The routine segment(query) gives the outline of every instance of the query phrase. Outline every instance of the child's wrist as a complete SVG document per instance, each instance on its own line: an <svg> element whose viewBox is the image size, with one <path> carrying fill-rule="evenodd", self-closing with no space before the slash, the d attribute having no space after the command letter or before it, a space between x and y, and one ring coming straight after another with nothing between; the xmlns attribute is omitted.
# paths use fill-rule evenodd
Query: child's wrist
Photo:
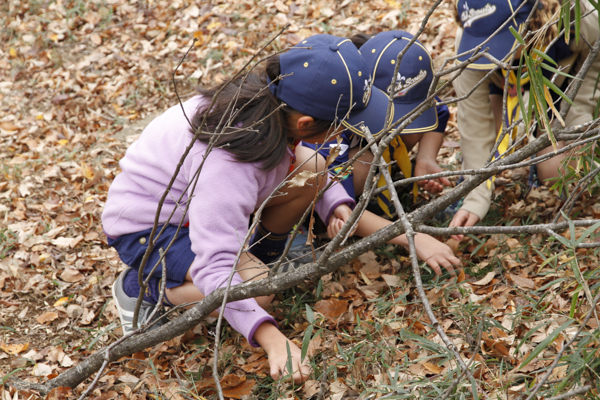
<svg viewBox="0 0 600 400"><path fill-rule="evenodd" d="M285 340L285 336L280 332L278 328L269 322L263 322L255 331L253 339L268 353L275 347L282 338Z"/></svg>

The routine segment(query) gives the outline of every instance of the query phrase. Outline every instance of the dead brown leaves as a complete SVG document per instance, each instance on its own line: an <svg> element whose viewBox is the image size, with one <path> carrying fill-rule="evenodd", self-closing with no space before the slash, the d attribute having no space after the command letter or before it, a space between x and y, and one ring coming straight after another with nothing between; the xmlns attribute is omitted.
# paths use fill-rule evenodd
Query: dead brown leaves
<svg viewBox="0 0 600 400"><path fill-rule="evenodd" d="M0 328L0 377L22 367L17 376L38 377L41 381L55 376L117 337L113 330L118 320L109 289L121 267L117 254L106 245L100 218L108 187L119 171L118 161L149 118L176 102L170 75L187 49L197 40L175 75L181 97L187 97L198 82L206 86L222 82L228 74L244 65L278 29L290 22L290 29L265 50L272 52L294 45L309 35L326 32L342 36L393 29L416 32L431 2L406 5L394 0L328 2L324 1L194 2L180 0L151 3L122 0L89 1L83 9L73 0L50 2L0 2L1 37L4 45L0 59L0 163ZM388 375L377 366L378 360L404 365L405 358L415 362L400 374L400 381L443 374L456 366L440 360L414 340L397 339L405 330L439 345L439 340L423 313L410 282L408 262L403 256L392 262L368 252L334 275L324 276L321 299L313 305L321 333L311 339L307 354L335 365L339 378L324 385L311 379L299 392L286 392L290 396L311 396L322 390L330 398L356 397L361 389L355 382L360 378L368 388L390 383ZM487 384L485 391L499 387L491 358L501 358L513 364L533 348L531 343L516 349L516 342L537 324L520 321L516 316L530 314L540 294L532 292L557 279L566 278L564 289L552 286L552 295L544 299L547 313L564 314L570 311L574 273L567 268L552 270L538 253L521 250L523 243L498 235L486 238L483 247L473 241L453 246L463 259L472 263L472 276L462 271L456 286L449 283L427 289L427 296L446 331L450 333L461 355L468 359L477 350L478 378ZM203 324L181 338L133 355L112 365L90 397L142 399L154 391L178 400L186 390L208 396L216 390L210 371L212 338ZM238 399L253 394L270 373L266 355L232 333L222 346L222 384L226 397ZM547 189L533 189L526 197L519 183L526 179L527 170L505 171L497 180L496 194L505 220L531 215L542 220L556 211L560 204ZM453 53L455 28L447 1L434 14L420 39L432 54L436 66ZM459 311L467 304L486 307L485 315L499 323L478 342L466 335L471 326ZM456 123L453 109L447 137L439 156L442 164L458 166ZM574 211L598 218L600 208L585 195ZM337 349L351 349L362 341L366 350L352 363L343 360ZM77 398L83 386L74 389L56 388L46 399ZM308 323L305 319L292 321L293 339L300 345ZM1 398L36 398L36 394L2 388ZM531 339L533 344L541 342L558 326L550 322ZM585 260L580 263L582 273L598 267L586 252L577 253ZM547 365L547 360L536 359L521 372L532 373ZM528 238L531 245L541 244L541 235ZM196 377L193 385L185 378L188 371ZM556 349L563 344L570 331L556 342ZM374 342L387 349L375 354ZM562 256L557 265L570 262ZM559 370L553 380L565 375ZM504 271L495 270L499 261ZM515 393L523 388L510 386Z"/></svg>

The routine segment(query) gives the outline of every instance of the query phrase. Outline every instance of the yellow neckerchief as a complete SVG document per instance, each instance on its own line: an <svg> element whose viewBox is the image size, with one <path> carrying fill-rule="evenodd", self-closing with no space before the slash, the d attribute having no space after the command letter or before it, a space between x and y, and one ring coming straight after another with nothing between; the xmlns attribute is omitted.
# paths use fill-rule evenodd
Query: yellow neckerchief
<svg viewBox="0 0 600 400"><path fill-rule="evenodd" d="M497 142L505 128L509 126L520 117L520 112L519 99L517 91L517 77L514 71L510 70L508 78L507 103L507 111L506 116L503 115L502 125L497 135L496 142ZM518 130L516 125L512 130L513 131L506 134L500 143L491 161L503 157L506 152L512 145L517 135ZM521 78L520 83L521 87L529 82L529 75L525 78ZM492 184L496 176L492 176L487 182L488 189L491 189ZM507 71L502 70L503 77L506 77Z"/></svg>
<svg viewBox="0 0 600 400"><path fill-rule="evenodd" d="M384 152L382 156L388 167L388 171L391 171L391 162L394 160L403 173L405 178L410 178L412 175L412 168L407 149L399 135L393 139L388 147ZM388 190L387 190L377 195L377 202L380 207L389 217L394 218L389 208L392 204L391 200L391 196ZM387 186L384 176L382 174L377 183L377 188L382 188ZM416 182L413 185L413 194L415 201L418 195L418 188Z"/></svg>

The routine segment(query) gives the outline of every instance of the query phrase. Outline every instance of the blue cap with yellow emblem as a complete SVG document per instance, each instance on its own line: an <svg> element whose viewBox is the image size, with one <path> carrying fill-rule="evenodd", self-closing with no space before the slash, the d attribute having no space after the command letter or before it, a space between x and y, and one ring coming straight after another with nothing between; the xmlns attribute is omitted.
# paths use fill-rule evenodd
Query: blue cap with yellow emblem
<svg viewBox="0 0 600 400"><path fill-rule="evenodd" d="M491 55L500 60L505 59L512 49L519 45L509 28L513 27L516 31L523 33L525 23L532 10L534 2L526 0L457 0L456 5L463 29L461 37L459 38L458 53L460 54L479 46L483 48L488 48ZM496 66L487 59L482 56L467 68L471 69L490 70ZM469 53L458 58L459 62L467 60L473 53ZM488 41L484 43L497 29L501 30Z"/></svg>
<svg viewBox="0 0 600 400"><path fill-rule="evenodd" d="M326 34L318 34L310 37L302 41L288 51L280 55L280 79L270 83L269 89L278 98L299 112L321 120L342 122L343 126L361 131L367 126L375 137L386 127L385 118L389 98L384 92L372 87L369 68L358 50L350 40Z"/></svg>
<svg viewBox="0 0 600 400"><path fill-rule="evenodd" d="M398 30L382 32L376 35L363 44L360 50L368 65L372 76L374 86L384 90L394 101L394 121L395 121L411 112L425 100L433 78L433 68L431 56L422 44L417 40L407 49L401 61L394 88L392 83L398 55L408 44L413 37L410 33ZM427 132L435 129L438 125L437 113L435 107L431 107L403 130L401 134L409 134Z"/></svg>

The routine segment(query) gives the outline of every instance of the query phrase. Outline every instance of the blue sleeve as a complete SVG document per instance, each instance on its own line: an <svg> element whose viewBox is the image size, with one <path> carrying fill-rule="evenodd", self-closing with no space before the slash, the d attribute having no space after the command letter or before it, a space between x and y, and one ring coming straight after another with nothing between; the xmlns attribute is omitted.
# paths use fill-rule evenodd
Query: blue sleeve
<svg viewBox="0 0 600 400"><path fill-rule="evenodd" d="M445 132L450 115L448 106L446 105L438 105L440 106L436 106L436 110L438 119L438 126L435 130L436 132L440 132L444 133ZM436 96L435 98L438 102L442 100Z"/></svg>

